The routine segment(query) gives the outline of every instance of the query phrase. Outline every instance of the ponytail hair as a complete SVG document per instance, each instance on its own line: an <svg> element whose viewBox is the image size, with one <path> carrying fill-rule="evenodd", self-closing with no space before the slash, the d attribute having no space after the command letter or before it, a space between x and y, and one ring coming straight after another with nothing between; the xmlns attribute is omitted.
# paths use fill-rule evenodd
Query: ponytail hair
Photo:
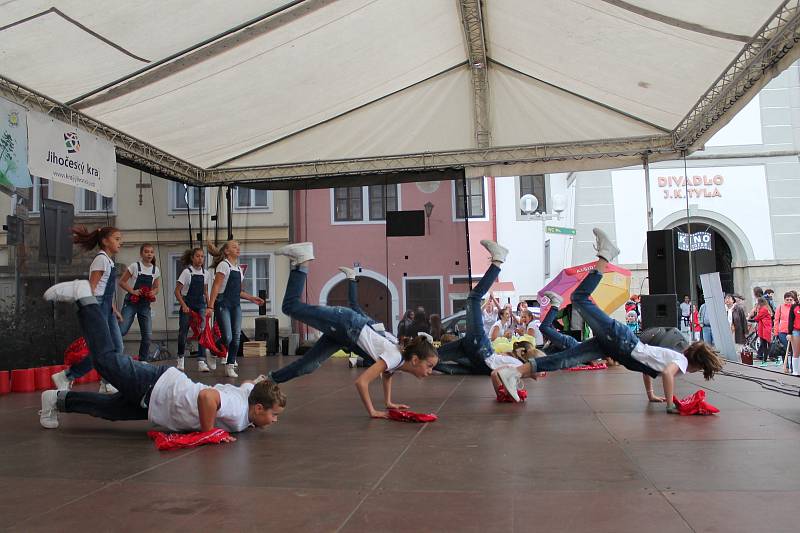
<svg viewBox="0 0 800 533"><path fill-rule="evenodd" d="M73 243L77 244L86 251L90 251L96 248L102 248L102 241L115 233L121 233L119 229L110 226L102 227L90 231L83 225L80 226L76 226L71 229L73 236Z"/></svg>
<svg viewBox="0 0 800 533"><path fill-rule="evenodd" d="M695 368L702 369L705 380L709 380L713 378L715 374L721 371L724 362L717 352L710 347L705 341L696 341L689 346L683 353L687 359L689 364Z"/></svg>
<svg viewBox="0 0 800 533"><path fill-rule="evenodd" d="M202 247L193 247L193 248L185 250L180 259L181 263L185 268L191 265L194 254L199 251L203 252Z"/></svg>
<svg viewBox="0 0 800 533"><path fill-rule="evenodd" d="M140 256L141 256L145 248L149 247L154 249L155 252L155 247L152 243L146 242L140 246L140 252L139 250ZM156 259L155 254L152 260L152 264L155 268L156 264Z"/></svg>
<svg viewBox="0 0 800 533"><path fill-rule="evenodd" d="M430 335L424 334L426 335L419 335L410 339L406 344L402 352L402 357L403 361L410 361L415 354L420 360L426 360L434 357L438 358L438 353L432 343L429 339Z"/></svg>
<svg viewBox="0 0 800 533"><path fill-rule="evenodd" d="M213 259L211 267L215 269L225 258L228 245L235 241L227 241L219 248L212 243L208 241L207 248L209 253Z"/></svg>

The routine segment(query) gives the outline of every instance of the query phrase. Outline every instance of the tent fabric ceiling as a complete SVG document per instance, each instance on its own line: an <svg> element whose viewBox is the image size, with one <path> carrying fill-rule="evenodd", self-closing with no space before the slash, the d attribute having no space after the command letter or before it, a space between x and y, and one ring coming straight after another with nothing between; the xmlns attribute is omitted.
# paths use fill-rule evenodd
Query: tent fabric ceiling
<svg viewBox="0 0 800 533"><path fill-rule="evenodd" d="M642 0L449 0L400 2L395 0L246 0L223 4L209 0L185 0L100 3L81 0L14 0L0 4L0 75L142 141L197 168L197 175L220 173L227 181L273 175L270 170L298 166L297 177L307 177L330 162L353 160L352 173L375 171L374 161L383 160L380 171L404 170L403 154L432 154L474 174L499 162L478 157L466 163L451 154L479 150L475 122L476 97L488 108L490 147L580 146L589 141L635 141L636 150L646 151L648 139L657 139L658 152L666 157L665 141L784 3L778 0L709 0L705 2ZM470 65L464 6L479 8L486 65ZM753 96L757 84L737 94L728 107L738 108ZM597 156L579 167L602 168L619 164ZM483 93L477 89L474 68L485 69L487 84ZM708 129L717 129L730 119L732 112L710 118ZM551 165L543 157L537 169L564 168L563 159ZM774 68L765 73L761 85L777 74ZM358 163L362 159L373 162L369 168Z"/></svg>

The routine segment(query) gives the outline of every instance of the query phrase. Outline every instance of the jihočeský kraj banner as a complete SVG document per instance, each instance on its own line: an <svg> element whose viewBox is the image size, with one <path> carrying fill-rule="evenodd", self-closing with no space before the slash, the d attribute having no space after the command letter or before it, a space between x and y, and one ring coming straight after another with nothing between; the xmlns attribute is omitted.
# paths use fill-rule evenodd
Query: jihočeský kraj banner
<svg viewBox="0 0 800 533"><path fill-rule="evenodd" d="M42 113L31 111L28 116L29 142L29 153L28 166L32 175L95 191L106 197L113 197L116 191L117 173L115 150L113 144L76 127L52 118Z"/></svg>
<svg viewBox="0 0 800 533"><path fill-rule="evenodd" d="M7 187L30 188L32 183L28 168L27 109L0 97L0 184Z"/></svg>

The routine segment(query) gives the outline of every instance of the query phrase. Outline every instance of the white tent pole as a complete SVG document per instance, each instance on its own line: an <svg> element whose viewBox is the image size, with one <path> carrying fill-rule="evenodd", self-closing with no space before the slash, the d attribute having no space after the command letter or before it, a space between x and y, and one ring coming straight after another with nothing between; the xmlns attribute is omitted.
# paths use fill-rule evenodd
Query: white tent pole
<svg viewBox="0 0 800 533"><path fill-rule="evenodd" d="M650 184L649 161L649 157L647 153L642 156L643 162L645 184L646 202L647 224L648 231L653 231L653 210L651 200Z"/></svg>

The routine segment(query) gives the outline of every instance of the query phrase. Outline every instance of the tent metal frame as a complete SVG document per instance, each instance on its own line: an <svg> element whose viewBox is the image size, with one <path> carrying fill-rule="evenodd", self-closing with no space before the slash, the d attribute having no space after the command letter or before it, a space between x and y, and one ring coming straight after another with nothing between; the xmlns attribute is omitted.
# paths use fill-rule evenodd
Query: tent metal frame
<svg viewBox="0 0 800 533"><path fill-rule="evenodd" d="M651 161L669 159L700 149L708 138L722 127L769 81L800 56L800 47L794 47L800 39L800 0L786 0L749 42L672 132L651 136L578 142L496 147L492 146L488 107L488 61L480 0L460 0L460 9L472 76L476 143L478 148L454 151L434 152L256 166L206 169L190 163L88 116L73 107L55 100L0 75L0 96L74 125L115 144L119 160L125 163L158 176L199 186L213 186L238 182L260 182L267 188L278 188L287 183L301 181L308 187L331 187L338 179L379 174L419 173L421 181L435 178L424 171L452 169L456 171L493 165L534 164L542 171L563 170L568 161L605 160L577 165L586 168L613 168L615 158L648 156Z"/></svg>

